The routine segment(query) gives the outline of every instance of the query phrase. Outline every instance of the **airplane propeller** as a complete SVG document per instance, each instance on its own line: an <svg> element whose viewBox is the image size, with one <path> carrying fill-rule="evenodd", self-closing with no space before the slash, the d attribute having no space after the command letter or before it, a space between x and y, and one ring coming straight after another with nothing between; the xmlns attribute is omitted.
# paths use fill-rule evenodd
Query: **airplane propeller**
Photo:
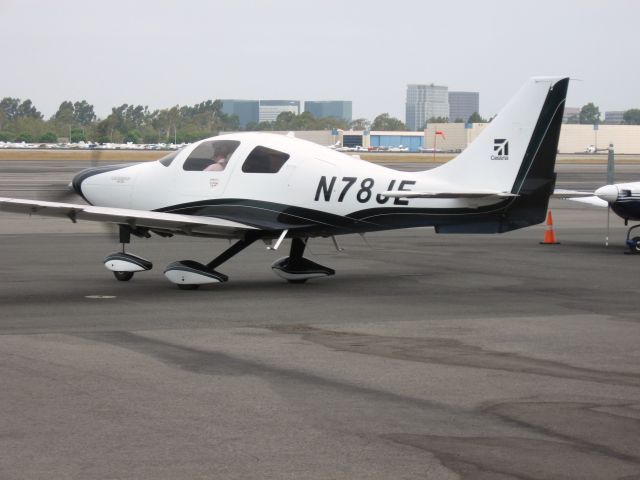
<svg viewBox="0 0 640 480"><path fill-rule="evenodd" d="M47 192L46 196L46 200L49 201L65 203L78 203L79 197L73 189L70 183L68 184L63 184L57 183L55 184L49 184L44 186L39 190Z"/></svg>

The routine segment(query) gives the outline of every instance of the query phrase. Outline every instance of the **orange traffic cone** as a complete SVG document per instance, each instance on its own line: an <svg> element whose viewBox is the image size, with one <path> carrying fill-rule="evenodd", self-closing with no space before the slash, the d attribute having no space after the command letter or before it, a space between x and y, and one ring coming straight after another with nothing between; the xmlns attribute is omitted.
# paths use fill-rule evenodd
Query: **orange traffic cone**
<svg viewBox="0 0 640 480"><path fill-rule="evenodd" d="M546 224L547 228L545 232L544 239L540 244L557 244L561 243L557 241L553 227L553 219L551 209L548 212Z"/></svg>

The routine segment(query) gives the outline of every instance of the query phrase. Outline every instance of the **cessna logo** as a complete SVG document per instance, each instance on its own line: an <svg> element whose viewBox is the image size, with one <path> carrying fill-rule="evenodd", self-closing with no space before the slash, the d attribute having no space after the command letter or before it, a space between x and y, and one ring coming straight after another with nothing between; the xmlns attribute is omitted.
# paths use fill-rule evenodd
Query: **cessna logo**
<svg viewBox="0 0 640 480"><path fill-rule="evenodd" d="M491 160L508 160L509 156L509 144L507 139L494 139L494 150L495 154L491 156Z"/></svg>

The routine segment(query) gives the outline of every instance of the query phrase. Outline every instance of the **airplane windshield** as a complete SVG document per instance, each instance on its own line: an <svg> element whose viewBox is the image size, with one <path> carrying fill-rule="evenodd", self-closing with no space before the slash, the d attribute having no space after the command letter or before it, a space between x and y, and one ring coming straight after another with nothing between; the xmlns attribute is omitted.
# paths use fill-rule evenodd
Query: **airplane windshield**
<svg viewBox="0 0 640 480"><path fill-rule="evenodd" d="M240 141L230 140L214 140L204 142L194 149L184 163L183 169L187 171L222 171L225 169L230 157L240 144Z"/></svg>
<svg viewBox="0 0 640 480"><path fill-rule="evenodd" d="M181 150L176 150L166 155L158 160L161 164L167 167L169 166L176 157L180 151Z"/></svg>

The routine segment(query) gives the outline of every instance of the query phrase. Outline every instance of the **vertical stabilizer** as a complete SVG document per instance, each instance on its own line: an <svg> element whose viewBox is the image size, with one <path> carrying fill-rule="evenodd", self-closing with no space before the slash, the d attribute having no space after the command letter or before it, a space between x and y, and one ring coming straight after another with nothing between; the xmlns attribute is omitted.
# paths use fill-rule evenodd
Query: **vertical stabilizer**
<svg viewBox="0 0 640 480"><path fill-rule="evenodd" d="M449 162L424 174L435 181L453 185L460 190L488 189L518 195L505 202L504 206L476 224L468 223L435 227L440 233L451 232L504 232L544 222L549 199L555 184L555 162L569 78L555 77L531 78L503 109L491 123L466 150Z"/></svg>

